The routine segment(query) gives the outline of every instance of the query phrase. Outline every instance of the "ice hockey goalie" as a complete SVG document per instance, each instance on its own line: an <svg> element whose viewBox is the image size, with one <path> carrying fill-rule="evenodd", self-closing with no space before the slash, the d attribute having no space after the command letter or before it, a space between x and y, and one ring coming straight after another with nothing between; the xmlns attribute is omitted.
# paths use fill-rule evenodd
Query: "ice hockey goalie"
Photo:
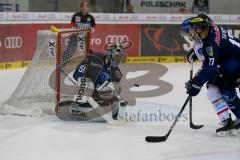
<svg viewBox="0 0 240 160"><path fill-rule="evenodd" d="M127 102L122 100L120 96L121 89L120 82L122 74L118 66L123 60L126 55L125 52L126 44L113 44L108 44L106 54L94 52L89 55L78 65L74 71L72 76L66 75L76 86L76 89L73 96L72 100L60 101L58 104L58 108L56 114L58 117L64 120L82 120L86 121L97 120L97 121L101 120L106 121L103 115L110 114L113 120L117 120L119 109L119 105L127 105Z"/></svg>

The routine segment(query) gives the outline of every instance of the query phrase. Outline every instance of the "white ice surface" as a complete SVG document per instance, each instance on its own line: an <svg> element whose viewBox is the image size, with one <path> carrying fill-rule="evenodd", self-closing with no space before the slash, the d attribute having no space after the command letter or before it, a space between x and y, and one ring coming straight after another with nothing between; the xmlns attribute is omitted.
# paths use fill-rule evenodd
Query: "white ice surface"
<svg viewBox="0 0 240 160"><path fill-rule="evenodd" d="M149 144L144 141L145 135L164 135L169 128L172 122L162 121L151 123L145 123L141 122L135 123L131 123L119 126L110 126L104 123L74 122L65 122L58 119L54 116L40 117L24 117L9 115L0 115L0 160L97 160L240 160L240 136L234 137L217 137L214 132L218 125L218 119L213 108L206 98L206 90L204 86L202 92L193 101L193 113L194 123L205 125L201 130L193 130L189 128L188 121L183 119L178 123L167 141L163 143ZM186 98L184 83L189 78L189 69L187 64L165 64L169 69L167 73L159 79L165 80L173 84L173 91L163 96L137 100L137 105L127 109L129 115L140 112L142 115L157 112L159 108L165 113L177 113ZM24 73L24 69L10 70L0 71L0 102L6 100L11 94ZM142 117L137 117L141 120ZM187 114L188 110L184 113Z"/></svg>

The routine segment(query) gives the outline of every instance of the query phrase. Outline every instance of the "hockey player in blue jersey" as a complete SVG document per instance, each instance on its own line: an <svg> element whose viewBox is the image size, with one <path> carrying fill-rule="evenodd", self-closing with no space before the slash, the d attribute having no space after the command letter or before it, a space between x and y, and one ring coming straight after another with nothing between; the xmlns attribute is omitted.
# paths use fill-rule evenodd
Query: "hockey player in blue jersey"
<svg viewBox="0 0 240 160"><path fill-rule="evenodd" d="M73 78L77 81L83 77L89 79L93 82L94 86L94 91L91 97L98 103L103 102L102 104L109 102L112 106L112 115L113 119L117 119L118 111L118 107L119 101L122 106L127 104L127 102L122 100L120 96L121 87L120 85L120 81L122 77L122 74L118 66L123 60L125 56L124 44L109 44L107 48L106 54L100 53L92 53L83 60L78 66L75 70L73 74ZM76 110L80 107L86 106L88 104L87 107L91 107L91 104L87 103L83 103L78 101L78 96L80 95L75 95L73 102L74 101L79 104L78 107L71 107L72 111Z"/></svg>
<svg viewBox="0 0 240 160"><path fill-rule="evenodd" d="M200 59L203 63L202 68L195 76L192 80L188 81L186 84L187 93L192 96L196 96L199 92L204 83L208 82L208 97L215 106L215 108L222 121L223 126L215 131L218 133L222 133L234 130L239 129L240 123L240 101L236 93L237 81L240 76L240 41L228 33L227 31L213 23L207 16L203 15L199 15L199 16L191 18L188 20L190 27L191 38L194 37L198 42L198 49L195 48L194 52L196 56L200 55L201 59ZM229 107L236 117L235 123L233 122L229 113L227 112Z"/></svg>
<svg viewBox="0 0 240 160"><path fill-rule="evenodd" d="M118 69L118 66L120 62L121 62L125 55L125 54L124 50L122 46L118 44L110 44L109 46L106 54L97 52L91 54L94 56L102 60L103 64L103 66L100 72L101 73L96 73L96 79L94 82L95 87L97 87L101 86L104 82L108 81L108 82L112 81L112 78L115 78L114 82L118 81L119 82L121 78L120 76L119 79L116 80L115 75L110 75L112 74L111 71L112 68ZM84 77L87 66L86 63L82 62L76 69L74 72L73 77L76 80L76 82L79 77Z"/></svg>

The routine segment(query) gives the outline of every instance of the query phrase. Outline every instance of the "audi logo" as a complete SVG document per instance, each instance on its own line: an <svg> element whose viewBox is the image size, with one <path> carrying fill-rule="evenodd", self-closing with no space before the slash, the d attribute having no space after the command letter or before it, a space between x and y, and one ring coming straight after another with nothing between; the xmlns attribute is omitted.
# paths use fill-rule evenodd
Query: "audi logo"
<svg viewBox="0 0 240 160"><path fill-rule="evenodd" d="M126 35L110 35L106 36L105 42L107 43L105 44L112 43L119 43L129 41L129 37Z"/></svg>
<svg viewBox="0 0 240 160"><path fill-rule="evenodd" d="M10 49L21 48L22 46L22 37L20 36L13 36L11 37L6 37L4 41L5 48Z"/></svg>

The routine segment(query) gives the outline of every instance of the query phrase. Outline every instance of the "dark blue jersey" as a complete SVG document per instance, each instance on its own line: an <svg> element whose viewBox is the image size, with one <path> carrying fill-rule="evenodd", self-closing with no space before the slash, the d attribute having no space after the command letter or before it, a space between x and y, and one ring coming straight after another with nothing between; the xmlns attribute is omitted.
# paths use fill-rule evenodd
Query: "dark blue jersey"
<svg viewBox="0 0 240 160"><path fill-rule="evenodd" d="M90 78L93 82L96 88L102 85L105 81L114 82L118 82L121 80L122 76L122 74L118 67L119 66L115 66L109 65L105 63L104 54L100 53L95 53L92 55L90 55L83 60L75 70L73 74L73 78L77 81L79 77L81 77Z"/></svg>
<svg viewBox="0 0 240 160"><path fill-rule="evenodd" d="M217 24L212 23L209 30L208 36L207 38L202 40L203 41L203 45L202 52L205 59L203 62L202 69L198 72L194 78L194 81L200 86L201 86L206 82L215 78L219 73L220 72L224 75L229 77L234 78L240 77L240 41L236 38L234 37L224 29L222 27L215 25Z"/></svg>

